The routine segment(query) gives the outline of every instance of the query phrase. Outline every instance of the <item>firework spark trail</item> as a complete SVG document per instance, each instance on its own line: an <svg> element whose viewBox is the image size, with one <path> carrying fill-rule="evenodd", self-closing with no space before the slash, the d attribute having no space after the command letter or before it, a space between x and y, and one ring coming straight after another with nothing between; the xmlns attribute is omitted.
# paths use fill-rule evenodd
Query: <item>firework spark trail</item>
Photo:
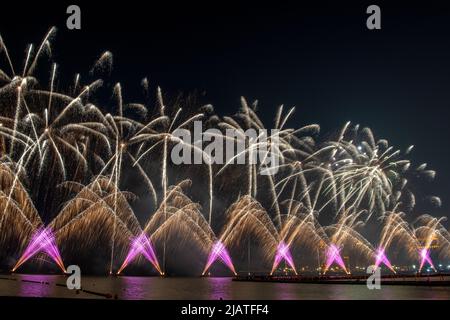
<svg viewBox="0 0 450 320"><path fill-rule="evenodd" d="M298 153L304 155L308 155L311 150L311 142L312 138L308 135L300 137L296 135L312 132L315 133L320 129L317 125L310 125L296 130L284 127L296 108L291 108L284 116L283 111L283 106L279 106L275 120L275 127L267 137L260 133L253 139L247 139L247 133L256 130L262 132L266 129L256 113L257 102L254 103L252 108L249 107L244 97L241 97L241 110L236 116L236 120L229 117L224 117L224 121L218 124L224 130L231 129L238 133L237 139L239 143L244 143L246 147L228 160L222 168L218 171L216 175L221 174L224 170L238 159L242 157L247 157L247 176L248 180L247 185L248 189L246 194L256 197L258 188L258 173L269 180L271 195L273 199L272 207L275 207L276 221L277 226L281 224L281 216L275 182L271 174L265 174L270 170L281 168L286 159L285 155ZM272 163L270 169L266 163L267 158L273 160L276 157L282 165L276 166ZM238 119L243 119L243 127L238 123ZM302 149L297 149L292 146L296 143ZM259 164L254 160L259 157ZM224 136L225 140L231 138Z"/></svg>
<svg viewBox="0 0 450 320"><path fill-rule="evenodd" d="M396 150L389 146L387 140L380 140L376 141L370 129L365 128L359 133L357 125L352 130L349 122L347 123L337 141L327 142L323 148L318 153L325 154L332 149L329 166L333 171L333 175L327 179L329 183L336 184L340 203L339 211L349 207L357 208L363 205L367 205L369 214L367 220L376 211L382 215L387 211L401 204L411 210L414 206L414 195L408 187L406 175L411 177L431 175L418 168L414 171L410 171L410 161L400 158L401 154L400 150ZM406 150L405 154L410 154L412 146ZM351 132L353 136L346 138Z"/></svg>
<svg viewBox="0 0 450 320"><path fill-rule="evenodd" d="M375 268L376 270L380 265L381 263L385 264L392 272L396 273L393 267L387 257L383 248L378 248L376 253Z"/></svg>
<svg viewBox="0 0 450 320"><path fill-rule="evenodd" d="M38 214L28 193L22 184L20 180L24 173L21 166L6 161L0 164L0 210L1 214L0 221L0 228L1 232L0 243L4 249L7 245L8 241L18 235L18 248L19 250L26 245L29 237L38 226L42 225L42 221ZM9 227L14 225L14 228Z"/></svg>
<svg viewBox="0 0 450 320"><path fill-rule="evenodd" d="M378 248L375 254L375 266L377 267L383 262L389 269L395 273L395 271L386 256L386 250L391 247L392 243L396 240L398 244L408 248L407 253L410 254L415 255L415 250L420 246L414 232L409 225L404 219L404 213L392 211L394 212L387 212L382 219L384 223L379 242Z"/></svg>
<svg viewBox="0 0 450 320"><path fill-rule="evenodd" d="M42 251L49 255L64 273L65 272L65 268L60 254L55 242L55 238L51 230L43 227L37 230L35 234L32 237L30 242L28 246L11 271L16 271L20 266L38 253Z"/></svg>
<svg viewBox="0 0 450 320"><path fill-rule="evenodd" d="M350 247L355 253L359 253L364 255L367 257L372 258L374 254L373 246L355 229L362 226L363 222L360 219L361 215L367 211L356 211L348 209L342 213L337 223L336 224L325 227L325 230L332 233L330 238L328 241L329 244L326 253L326 264L324 274L335 261L347 274L351 273L346 269L340 254L341 251L344 246Z"/></svg>
<svg viewBox="0 0 450 320"><path fill-rule="evenodd" d="M208 257L206 265L202 273L203 276L208 270L213 263L218 259L219 259L232 271L234 275L237 275L233 264L230 256L227 250L223 244L219 241L217 241L213 246L211 251Z"/></svg>
<svg viewBox="0 0 450 320"><path fill-rule="evenodd" d="M254 235L261 244L261 247L267 259L271 259L276 251L277 246L279 242L279 233L266 211L255 199L247 195L239 199L227 210L228 221L224 226L220 237L220 241L227 246L237 245L244 236Z"/></svg>
<svg viewBox="0 0 450 320"><path fill-rule="evenodd" d="M383 263L392 269L386 255L394 243L406 250L411 259L416 259L418 251L421 264L431 263L431 250L441 257L450 257L450 234L441 224L443 220L423 214L412 226L405 219L406 214L414 213L416 199L414 188L416 179L432 180L437 174L424 163L414 168L406 157L413 150L412 145L403 152L389 145L388 140L376 139L370 129L346 123L333 140L317 141L320 126L313 124L296 129L286 127L296 109L278 108L273 122L278 134L258 134L250 140L243 134L249 130L266 130L257 113L257 102L250 105L241 97L241 109L233 116L218 117L210 105L192 110L182 109L180 103L165 105L160 87L156 91L157 102L155 112L151 113L147 103L124 103L121 83L117 83L113 89L114 106L96 106L89 101L97 101L95 93L103 84L103 80L97 79L84 86L78 73L68 95L57 91L59 66L50 60L50 79L43 81L49 88L42 88L35 74L45 56L52 57L51 42L57 29L51 27L40 45L28 45L22 69L16 72L4 41L0 36L0 52L6 57L7 67L0 70L0 102L5 111L0 117L0 224L2 248L9 246L8 241L19 240L18 250L29 243L18 264L37 251L45 251L63 269L56 243L69 247L72 241L80 241L79 251L85 250L107 236L110 240L110 273L114 266L114 260L126 257L120 271L141 253L161 272L152 246L163 239L164 249L181 231L183 240L194 242L207 256L209 266L217 259L232 265L227 249L231 252L245 239L257 240L265 258L274 262L274 269L283 259L295 270L291 252L302 245L318 251L317 246L326 246L327 262L341 264L340 250L345 247L346 252L364 255L369 260L374 258L377 266ZM232 128L240 133L232 140L245 141L245 146L236 156L214 172L210 156L205 152L201 141L186 143L173 133L178 129L191 130L194 121L206 121L220 132ZM204 211L182 189L191 182L173 182L168 161L173 145L183 143L206 163L208 179L204 186L208 195L208 208ZM222 222L212 217L218 211L213 200L214 179L228 171L247 180L236 188L237 200L228 208L219 239L215 235L211 225ZM67 186L76 193L50 221L40 237L38 232L44 224L32 201L53 196L51 187L39 188L50 176L56 185ZM135 197L121 189L131 168L143 181L152 206L145 227L141 228L128 202ZM376 250L359 232L374 214L384 223ZM104 52L91 69L90 75L112 73L112 53ZM160 183L154 183L149 164L158 163L161 170ZM335 215L332 224L323 227L318 223L322 215ZM435 207L442 205L439 197L426 195L427 201ZM270 168L265 161L277 156L280 160L276 168ZM229 169L240 156L247 160L243 166ZM142 84L148 101L149 80L143 79ZM81 235L94 230L98 236L84 239ZM31 243L37 238L44 240L43 248ZM265 174L272 169L277 169L277 174ZM165 248L162 267L165 272ZM103 112L114 108L114 114ZM288 211L281 214L285 203ZM219 134L222 139L227 139L227 135Z"/></svg>
<svg viewBox="0 0 450 320"><path fill-rule="evenodd" d="M153 246L145 234L144 233L139 236L133 239L131 243L131 246L127 255L123 263L116 274L120 274L124 268L128 265L135 259L137 255L141 254L154 266L157 271L161 274L163 273L159 265Z"/></svg>
<svg viewBox="0 0 450 320"><path fill-rule="evenodd" d="M129 239L141 232L139 224L127 202L131 195L119 190L111 183L107 177L98 177L86 186L73 182L66 182L63 186L71 190L76 192L75 197L68 202L56 217L49 225L54 231L58 243L80 243L74 250L81 250L81 254L101 240L107 240L106 237L110 240L115 233L115 239L116 247L121 248L126 248L129 243ZM86 233L93 233L88 237L82 237Z"/></svg>
<svg viewBox="0 0 450 320"><path fill-rule="evenodd" d="M292 256L290 252L289 247L286 243L282 242L281 241L277 248L277 252L274 261L271 272L270 271L271 276L282 260L285 260L294 271L295 275L297 273L293 260Z"/></svg>
<svg viewBox="0 0 450 320"><path fill-rule="evenodd" d="M327 256L324 274L328 271L330 267L333 263L337 263L348 275L349 273L346 268L345 264L342 258L340 253L341 249L336 246L337 245L332 244L328 247L326 256Z"/></svg>
<svg viewBox="0 0 450 320"><path fill-rule="evenodd" d="M161 165L161 184L163 191L163 195L167 195L167 186L168 182L167 175L167 167L169 148L169 144L178 143L182 144L194 153L194 158L198 155L206 160L206 165L208 169L208 177L209 181L208 186L209 203L208 220L211 225L212 220L213 204L213 180L212 165L209 160L209 155L204 152L201 147L198 146L196 140L192 143L187 143L173 134L178 130L183 130L196 121L200 120L204 117L204 113L197 113L184 120L180 119L182 112L182 108L178 108L172 118L165 114L166 107L165 107L160 87L158 88L157 99L160 112L160 116L155 119L151 119L149 123L144 126L138 124L139 129L134 137L130 139L130 144L141 143L136 158L133 162L133 166L139 165L141 160L156 150L156 147L162 143L163 149ZM154 127L160 124L164 127L161 131ZM164 197L160 202L165 203ZM181 124L176 125L180 120Z"/></svg>
<svg viewBox="0 0 450 320"><path fill-rule="evenodd" d="M191 185L191 181L185 180L176 185L168 187L165 200L151 217L144 228L144 233L147 234L153 243L160 243L161 241L169 246L171 237L177 237L177 247L186 242L197 244L204 253L208 254L213 245L217 240L208 222L200 211L200 206L194 203L185 195L184 190ZM226 263L231 263L231 257L229 260L224 252L222 257Z"/></svg>
<svg viewBox="0 0 450 320"><path fill-rule="evenodd" d="M434 265L430 256L430 251L435 241L441 244L444 250L449 248L449 239L450 239L448 231L442 226L442 222L446 218L436 218L429 215L425 214L416 219L416 223L420 224L414 229L414 233L420 244L417 248L420 248L419 255L421 260L419 270L419 273L427 262L436 272Z"/></svg>
<svg viewBox="0 0 450 320"><path fill-rule="evenodd" d="M427 263L436 271L436 270L433 263L431 259L429 250L426 248L424 248L420 250L420 254L421 260L419 268L419 273L420 273L426 262Z"/></svg>
<svg viewBox="0 0 450 320"><path fill-rule="evenodd" d="M203 272L204 273L208 270L212 263L216 261L218 257L235 273L234 268L231 268L232 264L228 252L225 248L226 245L234 245L241 240L245 233L248 235L253 234L262 242L266 257L269 257L276 248L278 233L273 223L270 219L265 211L258 202L248 195L241 198L230 207L227 212L228 222L225 224L219 240L215 242L210 251L206 265Z"/></svg>

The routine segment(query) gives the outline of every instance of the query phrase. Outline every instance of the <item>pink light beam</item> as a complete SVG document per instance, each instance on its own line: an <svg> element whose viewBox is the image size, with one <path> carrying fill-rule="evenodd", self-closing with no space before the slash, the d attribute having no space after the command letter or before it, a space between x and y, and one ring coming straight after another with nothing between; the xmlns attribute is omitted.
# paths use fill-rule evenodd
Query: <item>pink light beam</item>
<svg viewBox="0 0 450 320"><path fill-rule="evenodd" d="M292 256L290 252L289 247L284 241L283 241L278 244L278 245L272 269L270 275L272 275L275 270L278 266L282 260L285 260L294 271L294 272L297 276L297 273L293 260Z"/></svg>
<svg viewBox="0 0 450 320"><path fill-rule="evenodd" d="M142 233L141 235L134 238L131 243L130 249L124 261L116 274L120 274L126 266L130 264L136 257L137 255L142 254L154 267L161 275L163 274L160 267L152 244L145 234L146 233Z"/></svg>
<svg viewBox="0 0 450 320"><path fill-rule="evenodd" d="M376 254L375 269L377 269L380 265L382 263L388 267L392 272L396 273L390 262L385 254L385 250L382 248L378 248Z"/></svg>
<svg viewBox="0 0 450 320"><path fill-rule="evenodd" d="M22 255L12 270L14 272L23 264L37 254L37 253L42 252L46 253L60 268L65 274L66 271L60 253L57 247L54 235L49 227L43 227L38 229L33 235L27 247Z"/></svg>
<svg viewBox="0 0 450 320"><path fill-rule="evenodd" d="M213 263L218 259L219 259L232 271L234 275L237 275L233 264L230 256L224 245L219 241L215 242L209 255L208 258L206 265L202 273L202 275L204 275Z"/></svg>
<svg viewBox="0 0 450 320"><path fill-rule="evenodd" d="M423 248L420 252L421 259L421 263L419 268L419 272L421 272L422 269L426 262L427 263L436 271L436 270L430 257L430 254L429 249L425 248Z"/></svg>
<svg viewBox="0 0 450 320"><path fill-rule="evenodd" d="M326 265L324 273L325 274L333 263L337 263L348 275L349 273L345 266L345 264L340 254L341 249L336 246L337 245L331 244L333 245L330 245L327 251L327 258Z"/></svg>

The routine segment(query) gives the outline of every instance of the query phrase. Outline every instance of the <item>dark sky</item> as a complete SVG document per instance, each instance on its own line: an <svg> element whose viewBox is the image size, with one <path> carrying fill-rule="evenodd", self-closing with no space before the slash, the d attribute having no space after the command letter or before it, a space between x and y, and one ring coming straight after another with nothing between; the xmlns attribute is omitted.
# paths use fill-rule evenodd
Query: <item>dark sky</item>
<svg viewBox="0 0 450 320"><path fill-rule="evenodd" d="M95 59L106 49L114 54L115 67L113 76L123 84L126 100L133 100L142 78L148 76L152 85L159 85L167 92L205 91L207 101L211 102L220 114L232 114L238 109L240 96L260 100L260 113L267 122L271 121L279 104L298 107L292 126L315 122L321 124L323 134L336 130L349 120L372 128L378 138L387 138L392 144L404 148L413 143L416 147L412 159L417 165L424 161L439 172L433 188L424 191L433 191L443 198L444 207L437 214L445 214L449 206L450 170L448 141L450 136L450 10L444 2L422 1L420 5L412 1L395 1L395 6L379 2L309 1L305 4L272 2L266 5L227 1L220 4L215 1L179 4L164 1L164 4L141 0L135 2L97 1L95 6L87 2L78 2L82 11L82 31L68 31L65 26L67 2L51 1L32 5L18 1L0 5L0 32L19 65L28 42L38 43L50 26L56 26L59 30L54 43L55 60L60 64L60 72L64 74L86 73ZM371 31L366 28L366 9L369 4L379 4L382 11L382 30Z"/></svg>

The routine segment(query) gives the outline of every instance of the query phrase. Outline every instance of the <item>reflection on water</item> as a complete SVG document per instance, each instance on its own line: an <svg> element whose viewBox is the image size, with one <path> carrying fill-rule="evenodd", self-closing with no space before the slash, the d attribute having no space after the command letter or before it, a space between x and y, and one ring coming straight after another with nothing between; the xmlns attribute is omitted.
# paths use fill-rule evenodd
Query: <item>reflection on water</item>
<svg viewBox="0 0 450 320"><path fill-rule="evenodd" d="M119 298L124 299L208 299L217 300L221 299L225 300L233 298L231 294L233 290L231 278L210 278L206 279L198 278L175 278L137 277L119 277L122 289Z"/></svg>
<svg viewBox="0 0 450 320"><path fill-rule="evenodd" d="M27 297L47 297L52 295L55 284L51 282L54 280L54 276L45 275L18 275L16 282L19 284L18 288L19 290L17 295Z"/></svg>
<svg viewBox="0 0 450 320"><path fill-rule="evenodd" d="M145 286L145 279L147 278L135 277L121 277L120 280L121 280L122 288L121 298L126 299L143 299L141 298L145 296L145 288L147 288L147 290L151 290L153 288Z"/></svg>
<svg viewBox="0 0 450 320"><path fill-rule="evenodd" d="M312 299L450 299L450 287L382 286L381 290L370 290L364 285L299 284L291 283L262 283L233 281L229 278L170 278L148 277L94 277L86 276L82 278L82 291L70 290L65 286L66 277L57 275L5 275L0 277L0 296L49 297L78 298L103 298L107 295L121 299L195 299L230 300L234 299L267 300L278 299L287 300Z"/></svg>
<svg viewBox="0 0 450 320"><path fill-rule="evenodd" d="M231 283L232 283L229 278L209 278L209 281L207 282L209 286L209 299L214 300L221 300L219 299L228 300L233 299L233 298L230 294L231 289L230 288Z"/></svg>

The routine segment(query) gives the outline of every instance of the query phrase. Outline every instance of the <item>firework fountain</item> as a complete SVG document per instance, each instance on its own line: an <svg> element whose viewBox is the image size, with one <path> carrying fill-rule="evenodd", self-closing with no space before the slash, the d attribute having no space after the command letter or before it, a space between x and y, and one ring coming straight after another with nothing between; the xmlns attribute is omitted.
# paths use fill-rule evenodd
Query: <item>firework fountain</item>
<svg viewBox="0 0 450 320"><path fill-rule="evenodd" d="M214 244L210 254L209 254L207 262L205 267L202 273L203 276L206 272L214 262L218 259L220 259L236 276L236 272L235 269L228 252L224 245L219 241Z"/></svg>
<svg viewBox="0 0 450 320"><path fill-rule="evenodd" d="M131 243L131 247L123 263L117 272L119 275L125 267L134 259L135 259L138 254L142 254L155 268L160 274L163 274L160 267L153 247L151 243L145 234L141 234L141 235L133 239Z"/></svg>
<svg viewBox="0 0 450 320"><path fill-rule="evenodd" d="M326 256L327 256L325 268L324 273L326 273L332 264L335 263L339 265L346 273L349 273L346 268L343 260L340 253L342 249L333 244L331 244L328 249L327 252Z"/></svg>
<svg viewBox="0 0 450 320"><path fill-rule="evenodd" d="M113 55L109 52L103 53L91 69L91 79L84 86L78 73L68 89L59 91L57 87L59 66L51 60L52 42L57 29L51 28L40 45L28 45L22 70L15 68L4 41L0 36L0 53L5 56L6 67L0 69L0 242L2 261L17 260L11 267L14 271L41 253L51 258L64 273L64 258L83 257L93 249L107 256L109 273L123 274L129 265L144 260L162 276L171 266L169 252L187 245L196 247L206 260L202 274L206 273L216 261L221 261L235 274L240 270L238 253L247 251L249 261L251 244L255 245L272 275L283 261L297 274L295 258L301 253L302 257L316 253L325 267L325 274L334 263L349 274L342 256L358 257L367 264L384 265L394 272L394 247L404 250L411 261L420 261L420 272L426 263L434 268L431 255L446 259L450 256L450 235L440 219L424 214L410 224L410 216L417 216L415 185L433 179L436 173L423 164L414 167L408 157L413 149L412 145L403 152L394 148L384 139L377 140L371 130L349 123L325 140L321 139L319 124L310 124L297 129L288 127L295 109L278 107L270 133L261 134L266 128L257 111L257 102L249 103L242 97L239 111L231 116L218 116L211 105L197 105L189 99L164 99L161 88L156 88L155 106L150 97L148 79L143 79L144 102L124 102L122 83L113 84L113 102L98 100L97 92L108 89L106 76L112 72ZM213 155L205 150L205 141L215 140L226 142L241 142L243 147L223 163L213 164ZM172 150L181 143L188 148L194 157L204 160L201 166L177 166L170 161ZM197 141L185 142L176 132L192 132L195 121L201 121L215 131ZM374 247L366 238L367 223L382 227L378 243ZM36 78L37 69L51 70L49 81ZM432 206L440 206L442 200L435 196L424 196ZM136 212L135 202L144 203L145 212ZM235 137L226 136L226 130L235 130ZM249 131L257 132L253 138L246 135Z"/></svg>
<svg viewBox="0 0 450 320"><path fill-rule="evenodd" d="M286 261L294 271L296 275L297 273L293 260L292 256L289 250L289 247L283 242L281 242L278 246L277 248L277 252L275 257L271 272L271 276L275 270L278 266L282 260Z"/></svg>
<svg viewBox="0 0 450 320"><path fill-rule="evenodd" d="M388 267L392 272L396 273L390 262L387 257L383 248L378 248L376 253L375 268L376 270L380 265L382 263Z"/></svg>
<svg viewBox="0 0 450 320"><path fill-rule="evenodd" d="M436 270L430 257L430 254L428 249L426 248L422 248L424 249L420 250L420 254L421 260L419 268L419 272L421 272L422 268L424 267L425 263L427 263L435 270Z"/></svg>
<svg viewBox="0 0 450 320"><path fill-rule="evenodd" d="M13 272L17 270L21 265L34 256L40 252L45 252L59 267L65 273L65 268L60 254L55 242L55 238L52 232L49 228L39 228L36 232L31 238L31 240L24 252L15 265L12 270Z"/></svg>

